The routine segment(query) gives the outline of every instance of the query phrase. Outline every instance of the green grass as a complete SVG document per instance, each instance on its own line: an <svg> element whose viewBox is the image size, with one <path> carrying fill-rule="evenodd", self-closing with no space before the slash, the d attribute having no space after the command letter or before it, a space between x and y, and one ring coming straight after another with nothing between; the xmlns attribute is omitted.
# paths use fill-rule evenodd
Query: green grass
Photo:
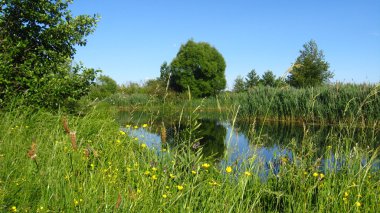
<svg viewBox="0 0 380 213"><path fill-rule="evenodd" d="M317 150L312 135L306 136L300 144L290 141L288 147L294 154L294 160L281 159L281 171L277 175L269 170L267 178L260 175L265 167L255 155L242 165L230 165L233 171L228 174L224 168L191 149L192 144L198 140L191 135L198 127L196 121L198 108L194 113L182 118L187 121L186 136L181 138L181 145L170 149L166 147L159 153L144 146L144 142L137 141L120 131L119 126L115 121L115 112L106 107L97 105L84 116L67 116L70 130L76 132L77 150L73 148L70 136L66 133L62 123L63 114L52 114L44 111L30 112L15 110L8 112L0 112L0 209L4 212L12 211L16 208L18 212L177 212L360 212L376 212L380 207L380 173L372 168L378 157L379 149L361 148L351 139L349 130L330 135L326 140L332 145L321 154ZM332 161L331 170L320 171L321 158L334 154L342 165ZM36 144L36 157L32 159L28 156L32 143ZM208 168L204 164L211 164Z"/></svg>

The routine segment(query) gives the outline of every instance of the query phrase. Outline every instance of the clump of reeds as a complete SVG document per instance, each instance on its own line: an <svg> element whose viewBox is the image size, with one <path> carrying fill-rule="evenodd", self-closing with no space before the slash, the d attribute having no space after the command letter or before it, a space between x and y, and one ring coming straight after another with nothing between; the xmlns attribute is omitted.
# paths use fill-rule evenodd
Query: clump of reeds
<svg viewBox="0 0 380 213"><path fill-rule="evenodd" d="M68 120L66 116L65 115L62 119L62 123L65 131L67 134L70 134L70 128L69 130Z"/></svg>
<svg viewBox="0 0 380 213"><path fill-rule="evenodd" d="M72 147L74 151L76 151L78 147L77 144L76 131L70 131L70 138Z"/></svg>
<svg viewBox="0 0 380 213"><path fill-rule="evenodd" d="M165 123L162 123L161 132L161 141L164 145L166 143L167 135L166 128L164 124Z"/></svg>
<svg viewBox="0 0 380 213"><path fill-rule="evenodd" d="M33 142L30 148L27 153L27 156L32 160L35 162L37 169L37 170L39 169L38 164L36 159L37 157L37 144L34 142Z"/></svg>

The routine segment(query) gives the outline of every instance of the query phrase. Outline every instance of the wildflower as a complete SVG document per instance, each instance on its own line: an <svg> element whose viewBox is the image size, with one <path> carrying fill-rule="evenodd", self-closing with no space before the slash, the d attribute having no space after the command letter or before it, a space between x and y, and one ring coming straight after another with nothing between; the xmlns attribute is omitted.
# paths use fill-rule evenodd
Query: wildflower
<svg viewBox="0 0 380 213"><path fill-rule="evenodd" d="M319 176L319 180L320 180L324 179L325 175L322 173L320 173Z"/></svg>
<svg viewBox="0 0 380 213"><path fill-rule="evenodd" d="M219 185L215 180L211 180L213 181L209 182L210 185L215 186Z"/></svg>
<svg viewBox="0 0 380 213"><path fill-rule="evenodd" d="M76 199L74 199L74 205L77 206L79 205L79 201Z"/></svg>
<svg viewBox="0 0 380 213"><path fill-rule="evenodd" d="M203 167L201 168L207 169L211 166L209 165L211 164L205 163L201 165Z"/></svg>
<svg viewBox="0 0 380 213"><path fill-rule="evenodd" d="M166 190L167 189L171 188L169 186L165 186Z"/></svg>
<svg viewBox="0 0 380 213"><path fill-rule="evenodd" d="M146 148L148 146L144 143L142 144L141 145L142 148Z"/></svg>
<svg viewBox="0 0 380 213"><path fill-rule="evenodd" d="M165 199L168 197L166 196L168 195L164 194L161 196Z"/></svg>
<svg viewBox="0 0 380 213"><path fill-rule="evenodd" d="M247 171L246 171L243 173L247 176L251 176L252 175L251 172Z"/></svg>
<svg viewBox="0 0 380 213"><path fill-rule="evenodd" d="M126 133L124 131L120 130L119 133L121 135L126 135Z"/></svg>
<svg viewBox="0 0 380 213"><path fill-rule="evenodd" d="M137 129L138 129L138 126L136 125L132 128Z"/></svg>
<svg viewBox="0 0 380 213"><path fill-rule="evenodd" d="M168 150L164 148L163 147L162 152L166 152Z"/></svg>
<svg viewBox="0 0 380 213"><path fill-rule="evenodd" d="M145 128L149 126L147 124L143 124L142 127Z"/></svg>
<svg viewBox="0 0 380 213"><path fill-rule="evenodd" d="M17 212L17 210L16 206L12 206L10 209L11 212Z"/></svg>
<svg viewBox="0 0 380 213"><path fill-rule="evenodd" d="M139 189L137 189L136 193L137 192L139 195L142 191Z"/></svg>
<svg viewBox="0 0 380 213"><path fill-rule="evenodd" d="M132 126L128 124L124 127L129 128Z"/></svg>
<svg viewBox="0 0 380 213"><path fill-rule="evenodd" d="M37 153L37 145L36 143L32 143L31 147L27 154L30 159L34 160L37 156L36 151Z"/></svg>
<svg viewBox="0 0 380 213"><path fill-rule="evenodd" d="M172 174L169 175L171 179L174 179L176 176Z"/></svg>
<svg viewBox="0 0 380 213"><path fill-rule="evenodd" d="M153 175L152 178L152 180L157 180L157 176L155 175Z"/></svg>
<svg viewBox="0 0 380 213"><path fill-rule="evenodd" d="M318 177L320 175L316 172L314 172L313 175L314 177Z"/></svg>
<svg viewBox="0 0 380 213"><path fill-rule="evenodd" d="M307 172L305 170L303 174L306 175L309 173Z"/></svg>
<svg viewBox="0 0 380 213"><path fill-rule="evenodd" d="M152 171L155 172L157 171L157 168L156 167L152 167Z"/></svg>
<svg viewBox="0 0 380 213"><path fill-rule="evenodd" d="M91 162L90 166L93 171L95 166L93 163L92 164Z"/></svg>
<svg viewBox="0 0 380 213"><path fill-rule="evenodd" d="M355 201L355 206L358 207L360 207L362 205L358 200L356 203Z"/></svg>
<svg viewBox="0 0 380 213"><path fill-rule="evenodd" d="M229 165L226 169L227 174L228 173L231 173L232 171L232 167L230 166Z"/></svg>
<svg viewBox="0 0 380 213"><path fill-rule="evenodd" d="M194 176L195 174L196 176L197 172L193 170L191 171Z"/></svg>
<svg viewBox="0 0 380 213"><path fill-rule="evenodd" d="M117 144L120 144L121 142L118 138L116 141Z"/></svg>
<svg viewBox="0 0 380 213"><path fill-rule="evenodd" d="M345 203L349 202L347 201L347 197L344 197L343 199L344 203Z"/></svg>
<svg viewBox="0 0 380 213"><path fill-rule="evenodd" d="M180 191L184 189L185 188L181 185L177 185L178 192L179 191Z"/></svg>
<svg viewBox="0 0 380 213"><path fill-rule="evenodd" d="M344 197L348 197L349 195L349 193L348 192L344 192Z"/></svg>
<svg viewBox="0 0 380 213"><path fill-rule="evenodd" d="M147 176L150 175L150 171L146 170L148 171L146 171L143 173Z"/></svg>

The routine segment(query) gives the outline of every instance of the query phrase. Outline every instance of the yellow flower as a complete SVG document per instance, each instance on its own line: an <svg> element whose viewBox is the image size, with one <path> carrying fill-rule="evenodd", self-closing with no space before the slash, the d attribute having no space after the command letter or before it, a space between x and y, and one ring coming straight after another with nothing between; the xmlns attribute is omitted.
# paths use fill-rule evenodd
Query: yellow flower
<svg viewBox="0 0 380 213"><path fill-rule="evenodd" d="M166 199L168 197L166 196L168 195L164 194L161 196Z"/></svg>
<svg viewBox="0 0 380 213"><path fill-rule="evenodd" d="M17 212L17 210L16 206L12 206L10 209L11 212Z"/></svg>
<svg viewBox="0 0 380 213"><path fill-rule="evenodd" d="M322 173L319 174L320 179L322 179L326 176Z"/></svg>
<svg viewBox="0 0 380 213"><path fill-rule="evenodd" d="M119 133L121 135L125 135L126 133L125 132L120 130Z"/></svg>
<svg viewBox="0 0 380 213"><path fill-rule="evenodd" d="M349 193L348 192L344 192L344 197L348 197L349 195Z"/></svg>
<svg viewBox="0 0 380 213"><path fill-rule="evenodd" d="M209 165L211 164L205 163L201 165L203 167L201 168L207 169L211 166Z"/></svg>
<svg viewBox="0 0 380 213"><path fill-rule="evenodd" d="M155 172L157 171L157 168L156 167L152 167L152 171Z"/></svg>
<svg viewBox="0 0 380 213"><path fill-rule="evenodd" d="M210 185L215 186L219 185L215 180L211 180L213 181L209 182Z"/></svg>
<svg viewBox="0 0 380 213"><path fill-rule="evenodd" d="M169 175L171 179L174 179L176 176L172 174Z"/></svg>
<svg viewBox="0 0 380 213"><path fill-rule="evenodd" d="M232 168L233 167L230 166L226 167L226 171L227 173L231 173L232 172Z"/></svg>
<svg viewBox="0 0 380 213"><path fill-rule="evenodd" d="M145 128L149 126L147 124L143 124L142 127Z"/></svg>
<svg viewBox="0 0 380 213"><path fill-rule="evenodd" d="M347 203L348 202L346 197L343 198L344 203Z"/></svg>
<svg viewBox="0 0 380 213"><path fill-rule="evenodd" d="M194 176L195 174L196 176L197 172L193 170L191 171Z"/></svg>
<svg viewBox="0 0 380 213"><path fill-rule="evenodd" d="M77 206L79 205L79 201L75 199L74 200L74 205Z"/></svg>
<svg viewBox="0 0 380 213"><path fill-rule="evenodd" d="M166 152L168 150L164 148L163 147L162 152Z"/></svg>
<svg viewBox="0 0 380 213"><path fill-rule="evenodd" d="M243 173L247 176L251 176L252 175L251 172L247 171L246 171Z"/></svg>
<svg viewBox="0 0 380 213"><path fill-rule="evenodd" d="M358 200L356 203L355 201L355 206L358 207L360 207L362 205Z"/></svg>
<svg viewBox="0 0 380 213"><path fill-rule="evenodd" d="M130 128L132 126L128 124L127 123L126 128Z"/></svg>
<svg viewBox="0 0 380 213"><path fill-rule="evenodd" d="M137 189L137 193L140 194L142 191L139 189Z"/></svg>
<svg viewBox="0 0 380 213"><path fill-rule="evenodd" d="M153 175L152 178L152 180L157 180L157 176L155 175Z"/></svg>
<svg viewBox="0 0 380 213"><path fill-rule="evenodd" d="M144 144L141 144L142 149L143 148L146 148L147 146L147 145L143 143Z"/></svg>
<svg viewBox="0 0 380 213"><path fill-rule="evenodd" d="M150 176L150 170L149 172L148 170L144 172L144 175L148 176L149 174Z"/></svg>
<svg viewBox="0 0 380 213"><path fill-rule="evenodd" d="M136 125L132 128L137 129L138 129L138 126Z"/></svg>
<svg viewBox="0 0 380 213"><path fill-rule="evenodd" d="M316 172L314 172L313 175L314 177L318 177L320 175Z"/></svg>
<svg viewBox="0 0 380 213"><path fill-rule="evenodd" d="M181 185L177 185L178 192L179 191L180 191L184 189L185 188Z"/></svg>
<svg viewBox="0 0 380 213"><path fill-rule="evenodd" d="M122 142L118 139L117 141L116 139L116 143L119 144Z"/></svg>

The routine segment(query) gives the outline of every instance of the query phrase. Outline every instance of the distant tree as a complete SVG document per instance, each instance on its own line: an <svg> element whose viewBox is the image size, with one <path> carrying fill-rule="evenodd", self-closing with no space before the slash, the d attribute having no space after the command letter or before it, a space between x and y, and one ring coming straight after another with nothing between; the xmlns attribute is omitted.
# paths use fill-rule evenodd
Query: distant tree
<svg viewBox="0 0 380 213"><path fill-rule="evenodd" d="M101 75L96 79L96 83L91 87L91 92L90 90L89 96L94 99L97 98L102 99L107 97L111 95L116 93L118 89L118 86L115 80L114 80L110 77L105 75Z"/></svg>
<svg viewBox="0 0 380 213"><path fill-rule="evenodd" d="M247 75L247 76L245 80L245 87L248 89L252 88L259 85L260 79L260 78L257 74L255 70L256 69L252 69Z"/></svg>
<svg viewBox="0 0 380 213"><path fill-rule="evenodd" d="M75 46L83 46L87 43L85 37L94 31L97 20L96 16L81 15L73 17L68 9L69 1L37 0L2 0L0 7L0 107L5 106L16 97L22 97L23 104L32 105L49 108L56 108L61 107L77 100L84 95L88 93L89 88L96 76L97 71L93 69L87 69L82 64L72 66L72 59L75 53Z"/></svg>
<svg viewBox="0 0 380 213"><path fill-rule="evenodd" d="M260 81L262 85L271 87L275 87L276 81L276 77L273 73L273 72L269 70L267 71L263 74L261 79Z"/></svg>
<svg viewBox="0 0 380 213"><path fill-rule="evenodd" d="M161 65L160 70L160 75L159 80L163 82L164 83L166 83L169 79L171 74L170 71L170 67L167 63L166 61Z"/></svg>
<svg viewBox="0 0 380 213"><path fill-rule="evenodd" d="M226 65L223 57L217 50L209 44L204 42L197 43L190 39L186 44L182 45L177 55L170 64L170 70L172 75L170 81L170 86L174 91L181 92L187 91L188 86L189 87L193 96L198 97L205 97L217 94L226 87L225 71Z"/></svg>
<svg viewBox="0 0 380 213"><path fill-rule="evenodd" d="M240 92L245 91L245 83L243 77L242 77L239 75L235 80L233 90L233 92L239 93Z"/></svg>
<svg viewBox="0 0 380 213"><path fill-rule="evenodd" d="M291 86L298 87L311 87L318 86L326 82L333 77L333 73L329 71L329 63L325 61L323 51L318 49L317 43L313 40L311 40L303 45L303 50L300 50L300 54L293 65L289 70L290 74L287 79L287 81Z"/></svg>

